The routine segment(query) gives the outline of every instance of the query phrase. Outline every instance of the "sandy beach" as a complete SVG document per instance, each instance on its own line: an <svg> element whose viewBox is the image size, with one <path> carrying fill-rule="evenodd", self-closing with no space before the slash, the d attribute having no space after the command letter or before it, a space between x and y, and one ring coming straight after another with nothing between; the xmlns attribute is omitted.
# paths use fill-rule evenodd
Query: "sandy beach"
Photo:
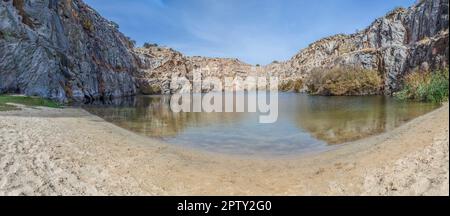
<svg viewBox="0 0 450 216"><path fill-rule="evenodd" d="M0 195L445 195L449 196L449 107L447 102L441 108L415 119L392 131L376 136L345 144L336 149L325 152L279 158L249 158L211 153L177 147L125 130L101 119L79 108L52 109L48 108L24 108L19 111L0 112Z"/></svg>

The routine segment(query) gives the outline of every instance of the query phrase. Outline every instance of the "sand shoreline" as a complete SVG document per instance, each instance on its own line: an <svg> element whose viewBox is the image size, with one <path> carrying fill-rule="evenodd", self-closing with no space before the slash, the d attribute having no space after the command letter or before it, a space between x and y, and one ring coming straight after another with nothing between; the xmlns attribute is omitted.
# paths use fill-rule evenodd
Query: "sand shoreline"
<svg viewBox="0 0 450 216"><path fill-rule="evenodd" d="M0 195L449 195L449 171L448 134L449 108L447 102L443 107L413 120L394 130L384 134L346 144L336 149L325 152L282 158L247 158L202 152L169 145L128 131L109 123L78 108L54 109L45 108L35 109L26 108L20 111L0 112Z"/></svg>

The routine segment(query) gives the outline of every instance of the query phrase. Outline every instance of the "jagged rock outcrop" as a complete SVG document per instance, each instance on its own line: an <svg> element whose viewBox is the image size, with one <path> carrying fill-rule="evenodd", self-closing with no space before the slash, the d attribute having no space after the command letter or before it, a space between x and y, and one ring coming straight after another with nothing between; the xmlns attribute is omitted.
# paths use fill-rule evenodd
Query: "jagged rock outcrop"
<svg viewBox="0 0 450 216"><path fill-rule="evenodd" d="M185 57L181 53L167 47L151 46L147 46L149 47L137 48L133 51L138 57L139 71L136 76L138 84L139 84L140 92L144 94L171 94L170 88L171 80L177 77L186 77L188 73L188 70Z"/></svg>
<svg viewBox="0 0 450 216"><path fill-rule="evenodd" d="M385 16L376 20L367 28L354 34L348 35L341 34L322 39L308 46L286 62L277 62L261 67L253 67L238 60L234 59L206 58L202 57L183 57L181 53L166 48L154 47L137 49L143 62L160 62L150 64L146 63L140 80L149 81L142 87L150 86L150 94L155 89L162 89L162 93L184 92L192 81L192 68L206 68L210 72L202 73L202 76L214 76L221 79L225 76L231 76L241 80L251 75L277 76L280 82L279 89L284 91L299 88L304 91L307 86L302 84L316 68L323 68L328 69L336 67L351 66L378 71L383 81L382 92L389 94L399 89L402 77L414 68L425 65L430 69L448 67L448 0L423 0L407 9L398 8L390 12ZM181 87L170 90L169 86L171 79ZM209 91L208 87L202 86L204 91ZM153 54L141 55L146 52Z"/></svg>
<svg viewBox="0 0 450 216"><path fill-rule="evenodd" d="M236 59L226 58L211 58L196 56L191 57L185 56L178 52L170 48L153 45L135 49L135 53L140 60L140 71L137 77L141 93L146 94L167 94L193 92L192 85L194 78L194 70L199 68L198 72L201 74L202 82L202 92L208 92L214 89L213 83L209 83L206 78L211 77L219 78L223 82L225 77L230 77L240 79L245 79L248 75L256 76L258 73L257 67L252 66Z"/></svg>
<svg viewBox="0 0 450 216"><path fill-rule="evenodd" d="M13 92L40 96L66 102L73 100L82 101L131 95L136 93L136 87L133 74L137 69L137 61L131 51L133 47L132 42L119 31L117 25L103 18L95 11L80 0L36 0L32 1L20 0L2 0L0 4L0 93L7 92Z"/></svg>
<svg viewBox="0 0 450 216"><path fill-rule="evenodd" d="M266 70L273 73L285 75L285 77L293 77L306 78L315 67L330 68L346 65L354 66L377 70L384 81L384 93L389 94L398 89L402 77L411 70L424 64L428 65L430 69L436 69L448 66L448 21L449 15L448 8L449 4L448 0L424 0L407 9L398 8L390 12L385 16L374 21L368 28L351 35L338 35L322 39L310 45L286 62L276 63L266 66Z"/></svg>

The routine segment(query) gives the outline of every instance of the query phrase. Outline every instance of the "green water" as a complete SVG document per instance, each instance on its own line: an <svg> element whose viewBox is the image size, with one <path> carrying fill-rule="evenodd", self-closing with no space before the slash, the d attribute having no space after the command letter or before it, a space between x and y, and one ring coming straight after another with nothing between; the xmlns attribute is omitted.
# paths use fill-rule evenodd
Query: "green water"
<svg viewBox="0 0 450 216"><path fill-rule="evenodd" d="M437 108L437 105L413 102L400 102L390 97L378 96L352 97L326 97L289 93L280 93L278 106L279 110L278 120L272 124L264 124L258 123L258 117L260 113L239 112L225 113L185 112L175 113L170 110L170 98L166 96L142 96L100 105L90 105L83 107L88 111L106 120L126 129L151 137L161 139L171 144L221 153L249 155L284 155L321 150L325 150L343 143L382 133L393 129L410 120Z"/></svg>

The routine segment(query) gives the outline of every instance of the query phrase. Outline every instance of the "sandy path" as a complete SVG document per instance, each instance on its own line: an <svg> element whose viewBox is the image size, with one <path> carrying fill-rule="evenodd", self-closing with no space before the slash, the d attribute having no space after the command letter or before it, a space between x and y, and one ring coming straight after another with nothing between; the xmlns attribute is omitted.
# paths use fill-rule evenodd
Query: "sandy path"
<svg viewBox="0 0 450 216"><path fill-rule="evenodd" d="M449 108L447 103L441 108L426 115L418 118L388 133L344 145L336 150L313 155L304 155L286 158L246 158L194 151L168 145L127 131L109 123L80 109L25 109L21 111L0 112L0 195L192 195L210 194L215 195L282 195L286 194L299 195L358 195L362 194L375 195L449 195L449 165L448 138Z"/></svg>

